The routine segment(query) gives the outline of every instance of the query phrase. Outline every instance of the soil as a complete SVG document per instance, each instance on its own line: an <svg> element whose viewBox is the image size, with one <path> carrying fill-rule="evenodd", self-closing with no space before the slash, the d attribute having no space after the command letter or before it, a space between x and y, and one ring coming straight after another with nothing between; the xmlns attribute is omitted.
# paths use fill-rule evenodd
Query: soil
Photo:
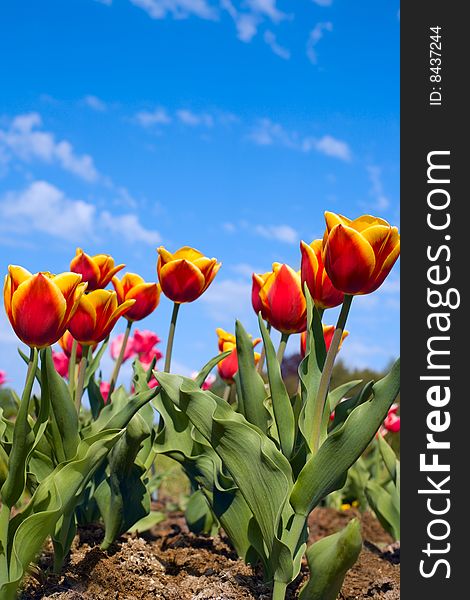
<svg viewBox="0 0 470 600"><path fill-rule="evenodd" d="M28 578L20 598L26 600L52 599L57 600L154 600L270 600L270 589L262 580L261 573L244 564L236 555L224 537L197 536L188 532L182 512L171 512L167 519L145 534L135 535L125 534L107 553L99 549L103 534L102 528L98 525L79 531L70 556L60 575L44 575L51 568L51 550L46 549L40 558L38 574ZM340 530L353 516L360 516L364 543L358 562L347 574L339 600L399 600L399 549L373 516L367 513L361 516L356 510L338 511L327 508L318 508L312 513L310 523L310 541ZM295 600L306 576L306 567L289 588L286 599Z"/></svg>

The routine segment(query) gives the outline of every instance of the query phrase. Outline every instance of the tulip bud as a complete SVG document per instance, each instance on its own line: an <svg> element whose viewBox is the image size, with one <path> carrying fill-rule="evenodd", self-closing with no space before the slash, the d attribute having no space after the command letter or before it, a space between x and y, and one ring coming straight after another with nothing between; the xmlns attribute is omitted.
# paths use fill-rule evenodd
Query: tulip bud
<svg viewBox="0 0 470 600"><path fill-rule="evenodd" d="M385 220L368 215L364 215L354 220L326 211L325 216L327 226L323 241L323 259L327 273L336 288L349 295L367 294L376 290L384 281L399 256L400 250L400 237L397 228L389 225Z"/></svg>
<svg viewBox="0 0 470 600"><path fill-rule="evenodd" d="M123 269L126 265L122 264L114 266L114 260L110 255L104 254L100 254L93 256L88 255L81 249L77 247L76 256L71 260L70 267L71 271L82 275L82 280L88 283L87 291L92 291L98 289L104 289L109 283L117 272Z"/></svg>
<svg viewBox="0 0 470 600"><path fill-rule="evenodd" d="M203 294L213 280L221 265L215 258L210 259L191 247L186 246L181 248L172 254L163 247L158 248L159 257L157 264L158 277L163 293L171 300L176 303L184 303L193 301Z"/></svg>
<svg viewBox="0 0 470 600"><path fill-rule="evenodd" d="M299 333L305 330L306 326L306 301L301 289L301 284L300 273L295 271L286 264L273 263L273 272L268 275L260 288L259 295L263 308L262 315L271 325L282 333L288 334L295 333Z"/></svg>
<svg viewBox="0 0 470 600"><path fill-rule="evenodd" d="M10 265L8 274L5 279L4 290L4 299L5 309L13 329L20 340L31 347L41 348L55 344L65 332L71 319L76 311L80 300L86 287L86 283L81 283L81 275L69 272L54 276L49 273L41 272L34 275L21 267Z"/></svg>
<svg viewBox="0 0 470 600"><path fill-rule="evenodd" d="M96 344L105 339L110 333L119 318L126 313L128 309L134 305L135 301L131 298L118 306L117 294L113 291L99 289L82 296L75 314L69 324L69 330L73 337L83 345L89 345Z"/></svg>
<svg viewBox="0 0 470 600"><path fill-rule="evenodd" d="M335 288L332 283L325 270L322 257L322 240L315 240L309 245L302 241L300 246L302 255L301 272L302 290L304 290L304 284L306 284L317 308L324 309L336 307L342 303L344 298L344 294Z"/></svg>
<svg viewBox="0 0 470 600"><path fill-rule="evenodd" d="M125 318L130 321L138 321L143 319L152 313L158 305L160 298L160 288L159 284L145 282L143 278L136 274L132 273L126 273L121 281L115 276L112 280L113 285L117 294L119 303L123 303L126 299L136 299L135 305L126 312Z"/></svg>
<svg viewBox="0 0 470 600"><path fill-rule="evenodd" d="M331 325L327 325L323 324L323 334L325 343L326 351L328 351L330 347L333 337L335 329L335 326ZM306 353L307 332L305 331L301 333L300 342L301 340L301 354L303 358ZM349 331L343 331L340 343L338 348L338 352L341 347L344 340L349 335Z"/></svg>

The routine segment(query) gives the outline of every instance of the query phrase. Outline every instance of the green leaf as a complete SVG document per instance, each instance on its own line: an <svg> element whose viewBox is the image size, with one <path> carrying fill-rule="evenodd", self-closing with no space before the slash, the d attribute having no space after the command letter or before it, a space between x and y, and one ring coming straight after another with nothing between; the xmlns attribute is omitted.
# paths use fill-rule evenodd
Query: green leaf
<svg viewBox="0 0 470 600"><path fill-rule="evenodd" d="M290 459L294 448L295 436L295 420L292 405L281 374L281 370L271 338L262 318L260 313L258 316L260 330L262 334L266 357L268 379L270 388L272 405L278 433L281 449L285 457Z"/></svg>
<svg viewBox="0 0 470 600"><path fill-rule="evenodd" d="M311 545L307 550L306 555L310 573L309 581L302 588L299 595L299 600L336 600L341 589L346 573L354 564L359 556L362 546L359 520L353 518L342 531L326 537Z"/></svg>
<svg viewBox="0 0 470 600"><path fill-rule="evenodd" d="M50 404L60 437L60 441L63 451L63 455L67 461L74 457L80 440L77 412L68 387L63 379L56 370L53 361L51 348L49 347L41 351L41 375L42 383L41 390L42 394ZM44 397L41 401L41 410L44 403Z"/></svg>
<svg viewBox="0 0 470 600"><path fill-rule="evenodd" d="M190 379L164 373L157 373L157 378L162 388L162 394L168 396L171 400L190 420L219 456L232 477L257 521L269 554L273 551L280 521L292 483L292 474L288 461L277 449L272 441L255 426L245 420L241 414L236 413L220 398L209 391L203 391Z"/></svg>
<svg viewBox="0 0 470 600"><path fill-rule="evenodd" d="M390 476L395 484L397 480L397 466L399 462L393 450L390 446L386 441L383 436L379 434L378 437L378 444L381 455L387 470L389 472Z"/></svg>
<svg viewBox="0 0 470 600"><path fill-rule="evenodd" d="M399 505L395 500L394 496L374 481L370 479L365 489L365 494L370 505L384 529L391 534L395 540L400 540L400 514Z"/></svg>
<svg viewBox="0 0 470 600"><path fill-rule="evenodd" d="M167 517L164 513L156 511L152 511L141 519L132 525L128 530L128 532L144 532L149 530L156 525L164 520Z"/></svg>
<svg viewBox="0 0 470 600"><path fill-rule="evenodd" d="M231 354L231 351L227 351L219 354L206 363L202 368L194 379L198 386L201 388L207 377L214 367L225 358Z"/></svg>
<svg viewBox="0 0 470 600"><path fill-rule="evenodd" d="M235 377L237 386L238 404L239 410L249 422L258 427L265 434L268 428L269 414L264 405L264 401L268 395L265 386L263 379L256 369L254 358L253 341L246 332L241 323L237 320L235 329L236 331L236 342L238 362L238 371Z"/></svg>
<svg viewBox="0 0 470 600"><path fill-rule="evenodd" d="M38 353L35 348L32 354L32 360L28 368L28 373L16 420L14 425L12 445L9 457L8 471L8 475L5 482L2 487L1 492L2 502L10 508L16 503L21 496L24 490L26 479L27 458L34 445L35 437L31 426L28 419L29 407L32 388L34 382L38 361Z"/></svg>
<svg viewBox="0 0 470 600"><path fill-rule="evenodd" d="M109 430L81 441L74 459L57 466L52 473L41 482L26 508L11 519L9 526L9 546L10 566L8 578L2 577L0 581L0 598L7 600L14 599L19 584L27 568L40 551L48 535L52 534L59 519L73 510L77 498L86 485L101 462L122 434L120 430Z"/></svg>
<svg viewBox="0 0 470 600"><path fill-rule="evenodd" d="M399 361L398 359L388 375L372 386L373 398L354 409L340 428L331 433L315 455L309 459L299 475L292 492L290 499L292 506L297 514L308 515L321 499L334 490L351 465L359 458L376 433L398 393L400 377Z"/></svg>
<svg viewBox="0 0 470 600"><path fill-rule="evenodd" d="M209 502L202 490L196 490L191 495L188 501L185 512L185 517L189 528L193 533L200 534L202 533L214 536L218 529L218 524L210 507Z"/></svg>
<svg viewBox="0 0 470 600"><path fill-rule="evenodd" d="M299 366L299 377L301 386L302 408L299 417L298 425L309 450L311 451L313 447L313 438L314 417L316 409L316 403L322 371L326 356L326 348L324 340L322 323L320 314L314 304L307 286L305 284L305 290L307 305L307 343L306 354Z"/></svg>
<svg viewBox="0 0 470 600"><path fill-rule="evenodd" d="M89 355L91 359L87 366L85 374L84 385L84 389L86 389L91 379L100 366L101 360L104 353L105 352L109 342L109 335L103 343L97 352L91 357L91 350Z"/></svg>

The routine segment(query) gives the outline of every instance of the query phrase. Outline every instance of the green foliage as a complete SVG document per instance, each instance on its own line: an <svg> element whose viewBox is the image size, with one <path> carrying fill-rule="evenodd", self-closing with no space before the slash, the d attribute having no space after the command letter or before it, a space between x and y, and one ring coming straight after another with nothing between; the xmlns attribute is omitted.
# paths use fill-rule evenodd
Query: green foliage
<svg viewBox="0 0 470 600"><path fill-rule="evenodd" d="M339 411L339 417L331 427L329 419L330 411L342 405L341 399L359 384L357 379L330 391L324 405L319 396L319 385L326 358L320 315L308 298L308 319L307 354L300 368L301 385L299 393L289 397L267 330L260 319L260 328L265 346L268 382L266 386L254 366L252 342L240 324L236 326L239 367L237 377L237 404L231 405L210 391L202 391L195 381L181 376L156 372L162 391L153 401L163 420L155 442L155 450L178 461L190 478L195 495L190 499L188 514L193 526L208 531L216 518L232 541L238 553L247 561L262 564L266 579L273 582L273 599L284 599L286 586L297 576L306 546L308 515L326 496L343 485L349 470L371 442L399 391L399 362L381 380L361 388L351 402ZM333 537L321 545L315 544L307 553L313 573L321 569L324 574L306 587L303 598L334 598L347 570L356 559L360 546L359 526L352 524L342 536Z"/></svg>
<svg viewBox="0 0 470 600"><path fill-rule="evenodd" d="M32 352L24 391L13 423L0 414L0 462L2 466L2 478L0 520L0 598L7 600L15 598L17 589L29 565L40 551L47 537L51 535L54 545L56 568L60 567L68 551L76 529L75 513L98 471L103 469L107 456L115 450L116 473L120 475L129 467L128 456L123 447L132 446L131 454L135 455L138 450L135 426L125 429L134 418L140 426L139 413L158 391L145 389L126 399L125 406L117 406L103 411L93 424L83 428L80 436L78 415L68 388L53 366L51 349L41 350L41 368L38 370L38 351ZM41 398L34 398L35 408L31 409L32 402L31 393L35 378L41 382ZM148 514L148 510L123 519L127 528ZM138 504L133 496L130 503L134 510ZM11 511L13 507L21 501L20 510ZM127 487L128 491L134 482L129 478ZM130 496L136 492L135 485Z"/></svg>

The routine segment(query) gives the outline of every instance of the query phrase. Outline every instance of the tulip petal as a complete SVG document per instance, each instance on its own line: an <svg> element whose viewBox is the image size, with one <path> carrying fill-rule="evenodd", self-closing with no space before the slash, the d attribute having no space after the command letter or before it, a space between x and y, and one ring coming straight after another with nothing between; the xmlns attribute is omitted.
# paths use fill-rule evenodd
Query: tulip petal
<svg viewBox="0 0 470 600"><path fill-rule="evenodd" d="M154 311L158 304L160 299L160 286L155 283L142 283L135 286L127 293L126 300L133 299L137 302L126 312L125 317L129 320L134 321L141 320L146 317Z"/></svg>
<svg viewBox="0 0 470 600"><path fill-rule="evenodd" d="M123 277L121 281L125 296L133 287L145 283L145 281L142 277L137 274L133 273L126 273Z"/></svg>
<svg viewBox="0 0 470 600"><path fill-rule="evenodd" d="M67 307L66 302L58 286L49 278L42 273L38 273L21 283L13 294L11 305L12 324L17 335L23 342L30 346L40 348L54 344L64 332L60 329Z"/></svg>
<svg viewBox="0 0 470 600"><path fill-rule="evenodd" d="M300 275L287 265L283 265L275 264L272 277L269 277L265 284L260 291L260 297L264 305L269 306L269 317L271 325L283 333L298 333L305 329L306 325L306 303L305 298L301 290L301 284Z"/></svg>
<svg viewBox="0 0 470 600"><path fill-rule="evenodd" d="M335 288L347 294L357 294L366 286L375 267L375 256L372 248L365 238L352 228L339 224L333 228L328 236L324 250L324 260L325 268Z"/></svg>
<svg viewBox="0 0 470 600"><path fill-rule="evenodd" d="M100 269L93 259L81 249L77 247L76 255L72 260L70 264L70 269L71 271L82 275L82 280L88 282L88 289L92 290L97 288L99 284L101 275L100 274Z"/></svg>
<svg viewBox="0 0 470 600"><path fill-rule="evenodd" d="M368 228L368 227L376 225L380 225L384 226L388 228L390 227L389 223L383 219L369 215L363 215L355 219L350 222L349 225L359 232L363 232L363 230Z"/></svg>
<svg viewBox="0 0 470 600"><path fill-rule="evenodd" d="M164 265L161 269L159 277L162 289L166 296L175 302L180 303L191 302L198 298L201 294L204 288L205 282L204 276L200 270L189 261L181 260L174 260Z"/></svg>
<svg viewBox="0 0 470 600"><path fill-rule="evenodd" d="M8 274L5 278L4 289L4 303L6 312L10 319L11 311L11 299L14 293L20 284L33 276L29 271L20 266L14 265L9 265L8 270Z"/></svg>
<svg viewBox="0 0 470 600"><path fill-rule="evenodd" d="M83 344L91 344L94 340L94 336L96 325L97 316L96 311L95 304L90 298L93 292L87 295L83 295L80 299L74 315L69 322L68 329L72 336L79 342Z"/></svg>
<svg viewBox="0 0 470 600"><path fill-rule="evenodd" d="M117 295L118 301L120 303L122 303L125 299L125 292L123 284L124 278L121 282L117 277L113 277L112 280L112 284L114 288Z"/></svg>
<svg viewBox="0 0 470 600"><path fill-rule="evenodd" d="M203 272L203 275L205 275L205 283L203 288L202 293L207 290L207 289L214 279L221 266L221 262L217 263L216 259L212 259L212 263L210 266L208 271L204 274Z"/></svg>
<svg viewBox="0 0 470 600"><path fill-rule="evenodd" d="M186 260L194 263L197 259L204 258L203 254L197 250L193 248L188 246L184 246L176 251L173 255L173 260L180 259Z"/></svg>
<svg viewBox="0 0 470 600"><path fill-rule="evenodd" d="M345 216L327 211L325 211L324 215L328 232L330 232L336 225L341 224L345 226L349 226L351 224L351 220Z"/></svg>
<svg viewBox="0 0 470 600"><path fill-rule="evenodd" d="M135 304L135 299L129 299L124 302L117 307L110 316L108 320L105 324L101 326L99 331L98 331L94 341L99 342L105 339L110 333L114 327L116 323L120 317L125 315L129 308Z"/></svg>

